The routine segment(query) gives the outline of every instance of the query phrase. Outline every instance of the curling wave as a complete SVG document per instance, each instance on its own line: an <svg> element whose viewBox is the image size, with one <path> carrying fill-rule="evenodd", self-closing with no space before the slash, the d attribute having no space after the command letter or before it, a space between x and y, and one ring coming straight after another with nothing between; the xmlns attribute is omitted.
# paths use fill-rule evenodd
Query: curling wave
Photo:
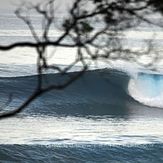
<svg viewBox="0 0 163 163"><path fill-rule="evenodd" d="M115 70L102 69L100 70L93 70L86 72L84 76L65 89L61 90L55 90L47 93L40 97L30 105L26 112L34 114L46 114L77 115L99 115L119 113L127 113L127 104L136 105L140 105L135 101L137 101L143 104L155 107L163 107L163 102L160 100L163 99L163 76L156 74L138 73L136 77L132 77L126 73L121 71ZM0 103L3 104L6 100L11 93L14 100L9 104L9 108L17 107L27 98L31 95L37 84L37 77L35 74L34 76L18 77L14 77L0 78ZM67 75L63 77L58 74L44 74L44 85L50 85L56 82L61 82L67 79ZM73 75L78 72L72 72L68 75Z"/></svg>
<svg viewBox="0 0 163 163"><path fill-rule="evenodd" d="M138 73L135 78L130 79L128 86L128 90L130 95L136 100L139 101L139 102L152 107L157 107L162 108L163 106L163 76L162 74L152 73L148 73L140 72L142 73Z"/></svg>

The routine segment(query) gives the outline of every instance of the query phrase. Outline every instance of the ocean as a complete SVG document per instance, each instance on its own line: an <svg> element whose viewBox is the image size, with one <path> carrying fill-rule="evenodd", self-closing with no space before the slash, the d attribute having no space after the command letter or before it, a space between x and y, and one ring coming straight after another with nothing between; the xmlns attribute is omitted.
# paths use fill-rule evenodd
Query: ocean
<svg viewBox="0 0 163 163"><path fill-rule="evenodd" d="M80 163L136 163L134 162L152 163L163 162L163 73L139 69L129 64L116 65L111 68L104 65L100 68L94 68L85 73L85 75L65 89L59 91L54 90L41 96L30 105L20 114L12 118L0 120L0 162L4 163L17 162L26 162L28 163L39 162ZM17 107L26 99L31 95L36 86L37 77L35 67L37 53L34 50L25 48L26 49L17 49L7 52L0 52L0 108L13 109ZM6 11L0 13L0 44L9 44L15 41L27 40L31 40L32 38L25 25L11 13ZM58 49L55 58L55 63L59 64L62 66L69 64L72 58L64 59L74 50ZM42 76L48 81L44 84L50 84L60 80L60 76L50 72ZM138 38L131 38L128 46L137 47L141 44ZM149 30L145 25L138 29L139 33L144 31L147 34L140 37L149 37ZM6 107L4 107L11 95L12 100ZM75 73L81 67L79 66L69 73ZM53 34L56 38L59 31L54 31ZM161 43L157 38L158 43L157 46L162 47ZM37 29L40 30L37 26L37 21L35 21ZM62 52L63 56L59 56L60 52ZM163 31L159 31L161 35ZM160 34L159 40L162 38ZM39 19L36 16L35 20Z"/></svg>

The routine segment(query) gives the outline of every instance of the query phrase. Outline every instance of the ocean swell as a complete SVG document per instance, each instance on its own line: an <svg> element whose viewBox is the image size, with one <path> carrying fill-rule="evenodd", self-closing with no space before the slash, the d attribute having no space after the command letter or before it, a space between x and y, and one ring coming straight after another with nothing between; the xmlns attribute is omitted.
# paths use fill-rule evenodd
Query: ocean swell
<svg viewBox="0 0 163 163"><path fill-rule="evenodd" d="M86 72L84 76L79 79L65 89L61 90L54 90L43 95L33 102L26 110L26 112L34 114L57 114L72 115L70 114L79 115L100 115L119 112L124 112L125 107L127 102L128 102L132 99L126 92L128 85L129 76L125 73L118 71L111 70L105 69L100 70L94 70ZM12 94L13 99L11 103L9 104L9 108L17 107L27 98L31 95L37 84L37 75L33 76L19 77L14 77L0 78L0 102L4 103L10 94ZM43 74L44 80L44 85L50 85L54 83L61 82L65 81L67 79L67 75L63 77L58 74ZM78 72L72 72L68 75L74 75Z"/></svg>
<svg viewBox="0 0 163 163"><path fill-rule="evenodd" d="M86 72L84 76L79 79L65 89L61 90L54 90L47 93L40 97L31 104L26 111L27 113L34 114L43 114L76 115L98 115L113 114L119 112L127 112L127 106L129 103L133 105L139 105L136 101L143 104L154 107L163 107L163 103L161 99L163 99L163 76L156 74L158 75L143 73L138 73L136 77L133 78L126 73L121 71L115 70L102 69L100 70L93 70ZM0 78L0 103L4 104L8 97L12 94L13 99L7 108L12 108L17 107L26 99L32 94L37 85L37 77L35 74L34 76L14 77L4 77ZM72 72L68 75L63 77L58 74L47 74L43 75L44 81L44 86L51 85L51 84L65 81L69 75L74 75L78 72Z"/></svg>

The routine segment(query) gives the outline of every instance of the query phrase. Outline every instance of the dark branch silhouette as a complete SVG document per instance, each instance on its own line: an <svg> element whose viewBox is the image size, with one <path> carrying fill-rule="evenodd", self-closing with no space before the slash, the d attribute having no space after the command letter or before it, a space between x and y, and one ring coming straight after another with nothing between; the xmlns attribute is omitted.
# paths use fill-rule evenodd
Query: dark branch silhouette
<svg viewBox="0 0 163 163"><path fill-rule="evenodd" d="M156 5L155 1L151 0L145 1L117 0L113 1L103 0L94 0L90 1L82 0L75 0L73 3L71 8L65 17L63 17L59 27L56 27L55 7L55 0L50 0L36 5L34 5L29 3L21 5L15 12L18 18L24 21L24 22L28 27L34 39L34 42L18 42L8 45L0 45L0 51L7 51L12 50L15 48L20 48L29 47L35 49L37 53L37 73L38 77L37 86L32 95L17 108L8 111L2 110L0 114L0 119L14 116L24 110L30 103L43 94L52 90L60 90L65 88L81 77L88 68L91 63L97 60L117 60L115 59L129 60L134 62L138 62L140 56L145 55L149 55L152 50L151 44L147 50L142 52L124 48L123 44L118 36L122 31L139 25L142 21L154 25L162 25L154 23L149 19L145 15L155 9L162 11L162 7ZM64 68L62 68L55 64L49 64L46 54L48 47L55 47L74 48L76 51L76 59L71 64ZM55 73L59 73L63 76L68 76L68 79L56 85L55 84L44 87L43 84L43 78L42 73L52 69ZM42 36L38 35L30 17L28 12L33 11L42 16ZM54 26L62 31L57 38L51 38L50 31ZM72 76L68 72L78 63L82 64L81 70ZM158 60L157 56L152 60ZM151 66L150 64L145 66Z"/></svg>

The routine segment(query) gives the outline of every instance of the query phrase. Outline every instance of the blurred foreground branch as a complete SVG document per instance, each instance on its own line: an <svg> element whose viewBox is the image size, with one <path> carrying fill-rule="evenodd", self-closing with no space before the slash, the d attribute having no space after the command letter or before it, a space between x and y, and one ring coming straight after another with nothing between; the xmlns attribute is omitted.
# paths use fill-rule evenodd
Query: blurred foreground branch
<svg viewBox="0 0 163 163"><path fill-rule="evenodd" d="M151 44L147 50L142 52L133 50L125 47L119 36L125 30L138 26L143 21L147 23L155 24L145 17L147 14L157 8L156 4L152 0L145 1L117 0L113 1L105 0L94 0L90 1L82 0L74 0L68 13L61 17L62 19L58 25L57 15L55 7L56 0L47 0L49 1L35 5L30 3L22 4L15 12L16 16L23 21L28 27L35 41L16 42L9 45L0 45L0 51L8 51L17 48L23 48L28 47L36 49L37 54L37 71L38 77L37 86L32 95L17 108L7 111L1 111L0 118L11 117L24 110L30 103L43 94L52 90L60 90L65 88L82 76L89 67L91 63L97 60L127 60L135 62L143 55L149 55L152 50ZM56 64L49 64L49 60L47 56L48 49L49 47L58 48L62 47L75 49L76 55L75 59L66 67L62 68ZM51 70L55 73L60 73L62 78L65 74L68 78L60 83L49 85L45 87L43 85L43 73L48 71ZM30 16L30 12L34 12L41 16L42 27L41 37L37 32ZM70 75L68 72L77 64L81 64L81 69L74 75ZM57 29L60 31L59 36L52 38L50 32Z"/></svg>

